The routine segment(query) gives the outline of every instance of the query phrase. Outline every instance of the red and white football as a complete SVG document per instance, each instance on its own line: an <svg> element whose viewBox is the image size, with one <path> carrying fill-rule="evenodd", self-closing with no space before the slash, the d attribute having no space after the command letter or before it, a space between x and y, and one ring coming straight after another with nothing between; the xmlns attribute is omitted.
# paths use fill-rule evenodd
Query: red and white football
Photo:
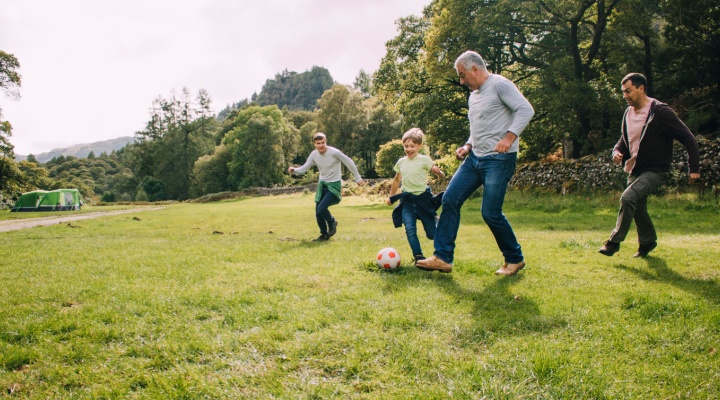
<svg viewBox="0 0 720 400"><path fill-rule="evenodd" d="M401 262L401 258L399 252L395 249L390 247L386 247L379 251L377 255L377 260L376 262L379 267L383 269L393 269L399 266Z"/></svg>

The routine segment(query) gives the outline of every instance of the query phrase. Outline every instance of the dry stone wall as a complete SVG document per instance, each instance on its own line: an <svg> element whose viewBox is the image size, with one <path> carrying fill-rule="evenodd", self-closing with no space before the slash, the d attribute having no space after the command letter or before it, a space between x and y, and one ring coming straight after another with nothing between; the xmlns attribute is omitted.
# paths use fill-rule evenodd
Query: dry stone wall
<svg viewBox="0 0 720 400"><path fill-rule="evenodd" d="M582 191L595 191L624 190L627 175L620 166L613 164L611 156L611 149L600 155L588 156L578 160L562 160L551 162L534 162L520 163L511 182L512 186L519 189L544 189L552 192L563 193ZM699 187L701 191L710 190L717 192L720 187L720 139L711 140L699 138L701 178L695 185ZM667 186L677 188L683 188L688 187L687 153L683 146L676 142L673 154L672 170Z"/></svg>

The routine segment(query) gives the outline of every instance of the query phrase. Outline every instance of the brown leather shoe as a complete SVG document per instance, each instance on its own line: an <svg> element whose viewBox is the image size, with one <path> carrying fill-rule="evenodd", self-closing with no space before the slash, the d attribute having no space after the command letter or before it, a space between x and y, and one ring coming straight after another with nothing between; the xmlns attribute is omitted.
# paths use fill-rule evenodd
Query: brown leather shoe
<svg viewBox="0 0 720 400"><path fill-rule="evenodd" d="M504 263L502 267L495 272L496 275L503 275L510 276L514 275L519 271L524 268L526 262L522 261L521 262L516 264L512 264Z"/></svg>
<svg viewBox="0 0 720 400"><path fill-rule="evenodd" d="M416 267L422 270L429 271L438 271L442 273L448 273L452 272L452 265L440 259L435 256L430 256L432 257L422 260L418 260L416 263Z"/></svg>

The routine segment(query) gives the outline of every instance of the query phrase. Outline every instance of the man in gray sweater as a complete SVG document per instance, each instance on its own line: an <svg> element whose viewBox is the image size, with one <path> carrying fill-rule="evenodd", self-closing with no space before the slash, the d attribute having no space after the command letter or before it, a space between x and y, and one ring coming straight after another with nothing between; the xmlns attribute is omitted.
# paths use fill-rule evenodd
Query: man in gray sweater
<svg viewBox="0 0 720 400"><path fill-rule="evenodd" d="M450 182L442 200L442 210L438 223L434 240L435 251L433 256L425 260L417 261L416 266L421 269L448 273L452 271L455 243L460 221L460 210L465 200L480 187L484 186L481 210L483 219L490 229L504 258L503 266L495 272L499 275L513 275L525 266L524 257L513 230L502 211L507 186L515 171L519 137L534 115L534 109L512 82L500 75L489 73L481 56L477 52L467 51L456 60L455 65L461 83L472 89L468 99L468 115L470 126L470 135L466 144L456 150L456 157L464 160Z"/></svg>
<svg viewBox="0 0 720 400"><path fill-rule="evenodd" d="M316 206L316 218L320 231L320 236L313 241L326 241L336 233L338 222L330 213L329 206L340 203L342 196L342 188L341 183L342 173L341 164L346 166L353 173L356 183L361 184L362 179L353 160L337 149L327 145L327 140L325 134L319 132L312 136L315 148L301 167L289 167L288 173L303 174L313 166L317 167L320 173L318 187L315 198Z"/></svg>

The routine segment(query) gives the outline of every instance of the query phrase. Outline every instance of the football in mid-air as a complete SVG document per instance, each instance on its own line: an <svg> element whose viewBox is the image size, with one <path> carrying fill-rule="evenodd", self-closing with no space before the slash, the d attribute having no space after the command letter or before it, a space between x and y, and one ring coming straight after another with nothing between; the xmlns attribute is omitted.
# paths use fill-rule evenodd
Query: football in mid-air
<svg viewBox="0 0 720 400"><path fill-rule="evenodd" d="M376 262L379 267L383 269L393 269L399 266L401 262L401 258L399 252L395 249L390 247L386 247L379 251L377 255L377 260Z"/></svg>

